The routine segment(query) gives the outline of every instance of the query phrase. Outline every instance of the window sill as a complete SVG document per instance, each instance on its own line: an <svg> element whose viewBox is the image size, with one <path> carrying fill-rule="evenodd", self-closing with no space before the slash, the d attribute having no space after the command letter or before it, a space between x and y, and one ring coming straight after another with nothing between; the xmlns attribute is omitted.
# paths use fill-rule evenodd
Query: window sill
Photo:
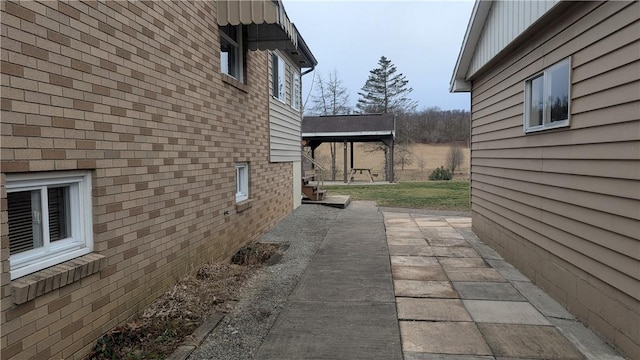
<svg viewBox="0 0 640 360"><path fill-rule="evenodd" d="M280 98L276 96L272 96L273 99L277 101L283 105L287 106L287 104L285 100L284 99L280 99Z"/></svg>
<svg viewBox="0 0 640 360"><path fill-rule="evenodd" d="M12 281L11 285L13 296L13 302L16 304L21 304L34 299L40 296L94 274L100 271L105 263L105 256L92 253L71 260L17 279Z"/></svg>
<svg viewBox="0 0 640 360"><path fill-rule="evenodd" d="M223 73L221 73L222 81L246 93L248 92L246 84L245 84L231 76L227 74Z"/></svg>
<svg viewBox="0 0 640 360"><path fill-rule="evenodd" d="M252 207L253 199L249 199L236 203L236 212L239 213L244 211Z"/></svg>
<svg viewBox="0 0 640 360"><path fill-rule="evenodd" d="M558 124L527 128L524 130L525 134L533 134L547 131L565 129L570 129L570 125L568 121L564 121L560 122L556 123Z"/></svg>

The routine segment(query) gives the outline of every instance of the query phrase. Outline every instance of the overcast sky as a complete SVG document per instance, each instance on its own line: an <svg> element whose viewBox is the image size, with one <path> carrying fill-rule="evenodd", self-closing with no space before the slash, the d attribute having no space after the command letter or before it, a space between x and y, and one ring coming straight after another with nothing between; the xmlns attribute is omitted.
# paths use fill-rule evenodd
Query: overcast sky
<svg viewBox="0 0 640 360"><path fill-rule="evenodd" d="M437 107L445 109L470 109L470 98L468 93L449 94L449 84L473 6L473 1L388 1L372 0L365 1L323 0L283 0L288 16L295 24L319 63L316 69L325 79L334 68L350 94L350 102L354 108L359 97L358 93L368 78L369 71L377 67L378 60L384 55L395 64L399 72L405 75L414 90L409 96L418 102L418 109ZM303 101L307 98L313 77L312 73L303 76Z"/></svg>

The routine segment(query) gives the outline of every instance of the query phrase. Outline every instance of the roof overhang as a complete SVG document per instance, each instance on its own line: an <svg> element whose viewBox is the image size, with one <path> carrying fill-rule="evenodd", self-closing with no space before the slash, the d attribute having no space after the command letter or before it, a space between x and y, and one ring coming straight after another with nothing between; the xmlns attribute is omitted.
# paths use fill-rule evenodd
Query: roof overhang
<svg viewBox="0 0 640 360"><path fill-rule="evenodd" d="M471 91L471 85L467 78L467 73L475 51L476 46L480 38L486 20L489 14L493 1L491 0L476 0L466 31L461 48L453 73L450 83L450 92L467 92Z"/></svg>
<svg viewBox="0 0 640 360"><path fill-rule="evenodd" d="M512 39L487 61L477 69L471 70L474 55L493 5L498 0L476 0L456 64L452 76L450 83L450 92L471 92L471 82L474 77L485 69L489 68L511 54L512 50L525 43L535 36L541 31L558 19L562 19L563 13L571 10L573 6L579 5L580 2L568 1L556 1L552 7L538 17L521 32Z"/></svg>
<svg viewBox="0 0 640 360"><path fill-rule="evenodd" d="M219 0L217 21L219 26L234 25L247 25L247 45L250 50L280 50L285 51L298 63L301 68L307 68L317 66L317 61L303 39L298 32L294 24L290 21L280 0Z"/></svg>
<svg viewBox="0 0 640 360"><path fill-rule="evenodd" d="M395 136L395 116L391 114L355 114L352 115L304 116L302 123L302 139L313 148L324 142L376 142L393 143Z"/></svg>
<svg viewBox="0 0 640 360"><path fill-rule="evenodd" d="M302 138L309 137L347 137L370 136L390 136L394 137L395 133L394 131L360 131L356 132L324 132L306 133L302 133Z"/></svg>

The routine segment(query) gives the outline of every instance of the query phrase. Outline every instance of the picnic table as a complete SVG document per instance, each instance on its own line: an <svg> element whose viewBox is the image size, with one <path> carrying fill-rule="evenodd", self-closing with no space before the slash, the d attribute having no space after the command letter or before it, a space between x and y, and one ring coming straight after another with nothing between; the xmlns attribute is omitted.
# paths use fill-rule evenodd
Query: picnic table
<svg viewBox="0 0 640 360"><path fill-rule="evenodd" d="M363 174L363 172L368 175L371 183L375 182L374 181L372 173L370 168L351 168L348 181L347 184L354 180L354 175L359 172L361 174Z"/></svg>

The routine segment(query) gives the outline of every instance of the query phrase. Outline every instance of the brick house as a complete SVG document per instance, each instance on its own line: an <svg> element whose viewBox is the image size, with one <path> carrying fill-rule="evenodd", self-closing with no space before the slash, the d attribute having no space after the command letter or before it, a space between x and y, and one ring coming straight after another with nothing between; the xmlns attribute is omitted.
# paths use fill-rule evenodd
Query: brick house
<svg viewBox="0 0 640 360"><path fill-rule="evenodd" d="M597 1L591 2L552 1L477 1L451 81L451 91L471 92L471 193L473 228L478 235L582 321L631 358L640 359L640 10L640 2Z"/></svg>
<svg viewBox="0 0 640 360"><path fill-rule="evenodd" d="M1 192L1 359L79 358L86 354L99 336L137 313L192 267L208 261L225 261L240 247L257 238L300 204L300 176L301 68L313 68L317 62L278 0L244 2L232 1L152 2L30 2L1 1L2 44Z"/></svg>

